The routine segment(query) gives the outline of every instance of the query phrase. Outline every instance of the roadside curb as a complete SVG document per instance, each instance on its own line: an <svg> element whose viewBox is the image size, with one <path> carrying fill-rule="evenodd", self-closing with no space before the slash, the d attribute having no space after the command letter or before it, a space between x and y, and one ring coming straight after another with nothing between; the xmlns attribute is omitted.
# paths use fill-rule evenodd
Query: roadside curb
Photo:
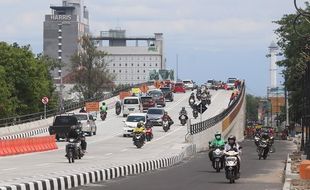
<svg viewBox="0 0 310 190"><path fill-rule="evenodd" d="M19 138L26 138L48 132L48 128L40 128L26 132L10 135L5 136L1 137L0 136L0 140L18 139Z"/></svg>
<svg viewBox="0 0 310 190"><path fill-rule="evenodd" d="M63 190L72 188L91 183L94 183L131 175L133 175L155 170L162 168L170 167L179 163L184 159L195 154L196 152L196 146L191 144L183 148L182 152L174 156L153 160L132 164L104 169L100 169L93 171L81 173L77 174L42 180L24 183L22 184L17 184L0 187L0 190L11 190L15 189L20 190Z"/></svg>

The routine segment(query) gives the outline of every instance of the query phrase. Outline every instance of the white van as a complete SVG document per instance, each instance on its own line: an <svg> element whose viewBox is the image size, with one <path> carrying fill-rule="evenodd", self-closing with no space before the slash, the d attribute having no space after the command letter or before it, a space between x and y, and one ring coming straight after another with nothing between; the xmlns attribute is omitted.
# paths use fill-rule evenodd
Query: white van
<svg viewBox="0 0 310 190"><path fill-rule="evenodd" d="M127 114L134 113L142 112L143 108L142 110L142 105L140 101L140 98L138 97L133 96L131 97L125 97L123 100L122 105L123 105L122 107L123 117L125 117L129 115Z"/></svg>

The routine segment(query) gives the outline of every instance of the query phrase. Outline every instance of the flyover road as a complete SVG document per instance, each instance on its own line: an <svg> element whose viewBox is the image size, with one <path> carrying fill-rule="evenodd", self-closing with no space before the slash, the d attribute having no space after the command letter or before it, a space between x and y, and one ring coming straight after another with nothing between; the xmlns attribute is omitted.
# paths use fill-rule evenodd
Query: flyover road
<svg viewBox="0 0 310 190"><path fill-rule="evenodd" d="M161 127L154 127L154 139L150 142L146 143L141 149L137 149L132 143L132 139L122 137L123 123L124 118L120 116L116 116L114 109L109 110L107 120L103 121L98 120L96 121L98 129L97 136L87 137L88 147L88 152L82 160L78 160L73 164L69 164L67 160L64 156L66 142L58 142L59 149L53 151L5 157L0 157L0 173L1 177L0 182L0 186L12 184L17 184L63 176L78 174L95 170L125 165L174 155L180 151L184 146L185 136L187 132L187 127L179 125L178 116L179 112L183 106L188 107L188 100L190 92L182 94L175 94L175 98L174 102L168 102L165 108L171 116L175 123L166 134ZM223 90L212 91L212 103L207 111L203 114L203 118L211 117L219 113L226 108L229 100L230 92ZM197 119L192 122L200 121ZM191 110L187 108L188 112Z"/></svg>
<svg viewBox="0 0 310 190"><path fill-rule="evenodd" d="M242 142L243 150L241 168L241 177L235 184L231 184L225 179L224 172L216 173L214 169L211 166L207 153L198 154L195 158L184 162L175 167L158 170L135 176L131 176L120 179L113 180L74 188L74 190L100 190L104 189L111 190L117 190L122 189L133 190L145 188L149 190L186 190L190 189L195 190L217 190L215 189L224 190L278 190L282 189L282 175L284 167L284 160L286 159L287 153L293 149L292 143L287 141L276 141L275 144L276 152L271 154L266 160L258 160L255 146L253 142Z"/></svg>

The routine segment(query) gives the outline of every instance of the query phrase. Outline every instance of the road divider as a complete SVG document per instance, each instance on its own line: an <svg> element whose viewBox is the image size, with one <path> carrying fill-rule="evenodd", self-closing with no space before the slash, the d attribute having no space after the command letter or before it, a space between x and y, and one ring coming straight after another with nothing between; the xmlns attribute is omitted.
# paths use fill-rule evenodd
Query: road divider
<svg viewBox="0 0 310 190"><path fill-rule="evenodd" d="M13 155L30 153L35 152L41 152L51 150L58 149L58 147L55 140L55 137L56 136L53 135L49 136L38 137L26 138L14 139L4 140L0 140L0 156L8 156Z"/></svg>

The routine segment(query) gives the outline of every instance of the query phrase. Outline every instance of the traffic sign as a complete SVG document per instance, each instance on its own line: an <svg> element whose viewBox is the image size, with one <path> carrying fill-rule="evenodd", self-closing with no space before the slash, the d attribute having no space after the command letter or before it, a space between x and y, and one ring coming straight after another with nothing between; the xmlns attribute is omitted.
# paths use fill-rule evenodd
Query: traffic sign
<svg viewBox="0 0 310 190"><path fill-rule="evenodd" d="M99 102L87 102L85 103L86 111L89 112L94 112L99 111L100 107L99 109Z"/></svg>
<svg viewBox="0 0 310 190"><path fill-rule="evenodd" d="M205 106L206 105L201 103L199 104L198 105L196 108L200 114L204 113L207 109L207 107Z"/></svg>
<svg viewBox="0 0 310 190"><path fill-rule="evenodd" d="M49 101L48 97L43 97L41 101L42 101L42 103L46 105L46 103L47 105Z"/></svg>
<svg viewBox="0 0 310 190"><path fill-rule="evenodd" d="M145 84L140 87L141 92L146 93L147 93L147 92L149 89L147 85Z"/></svg>

